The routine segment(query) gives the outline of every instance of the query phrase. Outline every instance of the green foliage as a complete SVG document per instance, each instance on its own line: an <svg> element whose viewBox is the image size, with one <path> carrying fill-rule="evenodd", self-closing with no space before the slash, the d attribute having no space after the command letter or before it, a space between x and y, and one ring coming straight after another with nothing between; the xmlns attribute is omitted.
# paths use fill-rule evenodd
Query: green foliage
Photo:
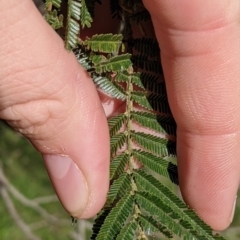
<svg viewBox="0 0 240 240"><path fill-rule="evenodd" d="M123 26L122 35L113 33L96 35L81 40L80 27L90 27L93 20L94 5L96 1L90 0L68 0L67 8L65 32L62 36L65 41L66 49L73 49L79 63L83 65L97 86L111 96L124 102L126 107L122 113L109 119L111 155L111 163L110 172L111 184L106 204L98 216L93 227L92 239L101 240L113 240L150 239L154 237L158 238L160 233L168 238L181 237L186 240L223 239L222 237L213 234L211 229L199 219L197 215L191 210L158 179L162 176L177 184L178 182L177 165L167 160L169 156L176 156L176 126L169 107L160 61L158 44L156 39L147 37L143 22L150 21L150 16L140 0L120 1L110 0L110 10L113 17L118 17ZM138 26L143 38L134 38L132 25ZM61 1L54 5L59 8Z"/></svg>
<svg viewBox="0 0 240 240"><path fill-rule="evenodd" d="M45 17L46 21L52 26L52 28L56 30L62 28L63 26L63 16L61 13L59 16L57 9L59 9L61 6L61 0L47 0L45 4L45 12L46 10Z"/></svg>
<svg viewBox="0 0 240 240"><path fill-rule="evenodd" d="M70 50L71 48L75 48L77 45L78 40L78 36L80 32L80 25L78 21L80 20L81 14L81 0L68 0L68 11L66 20L66 24L65 42L66 49Z"/></svg>
<svg viewBox="0 0 240 240"><path fill-rule="evenodd" d="M125 96L124 90L121 86L111 81L111 78L100 76L96 76L98 77L93 77L93 80L96 85L101 89L110 95L116 98L116 99L120 99L125 100L126 98L126 94Z"/></svg>
<svg viewBox="0 0 240 240"><path fill-rule="evenodd" d="M118 53L119 49L119 46L121 46L123 38L124 37L120 34L116 35L112 34L102 34L100 35L95 35L91 38L87 38L84 43L85 43L88 49L90 49L95 52L110 53Z"/></svg>

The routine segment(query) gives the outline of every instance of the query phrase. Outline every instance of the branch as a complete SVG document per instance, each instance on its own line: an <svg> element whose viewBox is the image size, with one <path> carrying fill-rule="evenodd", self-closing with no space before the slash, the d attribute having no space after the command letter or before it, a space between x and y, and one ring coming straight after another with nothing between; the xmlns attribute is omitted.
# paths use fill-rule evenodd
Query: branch
<svg viewBox="0 0 240 240"><path fill-rule="evenodd" d="M56 217L51 215L43 208L39 205L39 197L38 199L37 197L38 201L30 200L27 198L14 187L8 180L4 174L4 173L1 167L0 168L0 183L5 186L6 189L20 202L25 206L31 208L38 213L49 222L50 222L53 224L62 225L66 225L67 221L69 223L70 220L60 220Z"/></svg>
<svg viewBox="0 0 240 240"><path fill-rule="evenodd" d="M48 196L38 197L31 200L38 204L45 204L58 201L58 197L57 199L56 195L52 195Z"/></svg>
<svg viewBox="0 0 240 240"><path fill-rule="evenodd" d="M19 215L16 209L15 208L13 203L9 195L4 186L0 182L0 195L1 195L4 202L10 214L18 226L24 233L27 238L27 239L32 240L39 240L41 239L34 235L28 225L26 225Z"/></svg>

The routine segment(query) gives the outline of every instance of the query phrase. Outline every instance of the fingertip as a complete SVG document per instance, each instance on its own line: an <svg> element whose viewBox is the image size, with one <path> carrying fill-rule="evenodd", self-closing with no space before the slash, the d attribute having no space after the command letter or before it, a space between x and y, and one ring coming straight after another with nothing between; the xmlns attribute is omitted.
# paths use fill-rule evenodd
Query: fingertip
<svg viewBox="0 0 240 240"><path fill-rule="evenodd" d="M44 162L49 176L51 180L52 184L59 199L66 211L72 216L76 218L89 218L94 216L100 209L104 203L104 198L100 198L98 202L92 200L91 188L89 188L89 184L86 179L78 165L68 156L60 155L43 155Z"/></svg>
<svg viewBox="0 0 240 240"><path fill-rule="evenodd" d="M223 231L230 225L232 221L239 181L239 151L236 143L237 139L228 135L224 136L204 136L194 135L187 133L182 133L178 132L178 155L179 179L181 191L184 201L199 215L201 219L217 231Z"/></svg>
<svg viewBox="0 0 240 240"><path fill-rule="evenodd" d="M43 157L48 173L58 197L66 211L70 213L73 217L80 217L84 213L86 206L88 202L89 195L89 191L87 182L81 171L78 167L74 162L74 161L67 156L59 155L43 155Z"/></svg>

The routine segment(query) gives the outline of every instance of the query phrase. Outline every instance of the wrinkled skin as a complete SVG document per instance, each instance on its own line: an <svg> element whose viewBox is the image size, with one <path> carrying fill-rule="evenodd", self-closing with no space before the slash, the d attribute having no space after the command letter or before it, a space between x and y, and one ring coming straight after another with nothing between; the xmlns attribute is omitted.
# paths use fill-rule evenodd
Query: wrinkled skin
<svg viewBox="0 0 240 240"><path fill-rule="evenodd" d="M184 199L199 215L207 223L217 230L224 230L231 222L232 211L239 183L240 169L240 115L240 106L239 102L240 92L240 25L240 2L236 0L213 0L208 2L197 0L171 0L167 1L155 0L143 0L151 14L160 48L170 105L177 124L178 160L181 191ZM121 104L103 95L99 95L89 76L77 62L73 54L65 51L62 41L47 24L37 10L31 0L19 1L18 0L0 1L1 31L0 44L0 117L8 122L13 128L27 137L42 154L53 185L65 209L75 217L88 218L96 214L105 202L109 181L109 139L107 123L107 117L117 112ZM119 29L106 13L103 22L96 21L98 32L115 32Z"/></svg>

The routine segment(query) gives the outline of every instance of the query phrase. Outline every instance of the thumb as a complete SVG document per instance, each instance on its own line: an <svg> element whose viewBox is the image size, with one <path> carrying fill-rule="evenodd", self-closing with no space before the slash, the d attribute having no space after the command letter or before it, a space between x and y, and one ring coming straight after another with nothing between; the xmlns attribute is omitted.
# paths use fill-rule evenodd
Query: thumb
<svg viewBox="0 0 240 240"><path fill-rule="evenodd" d="M202 219L216 230L223 230L230 224L239 183L240 169L240 147L240 106L239 102L240 84L240 67L239 63L240 47L239 43L240 35L240 2L236 0L208 1L192 0L150 1L144 0L145 5L150 11L161 50L161 56L171 110L177 123L177 146L180 187L184 199L199 215Z"/></svg>
<svg viewBox="0 0 240 240"><path fill-rule="evenodd" d="M65 51L62 41L47 24L37 10L31 0L22 1L20 5L17 0L13 0L9 2L0 1L0 16L3 21L0 25L0 31L5 33L0 39L0 118L4 119L15 129L27 137L42 154L53 185L63 205L72 216L88 218L96 214L101 208L105 202L109 179L108 173L109 165L109 140L107 122L94 85L88 75L77 62L73 54Z"/></svg>

